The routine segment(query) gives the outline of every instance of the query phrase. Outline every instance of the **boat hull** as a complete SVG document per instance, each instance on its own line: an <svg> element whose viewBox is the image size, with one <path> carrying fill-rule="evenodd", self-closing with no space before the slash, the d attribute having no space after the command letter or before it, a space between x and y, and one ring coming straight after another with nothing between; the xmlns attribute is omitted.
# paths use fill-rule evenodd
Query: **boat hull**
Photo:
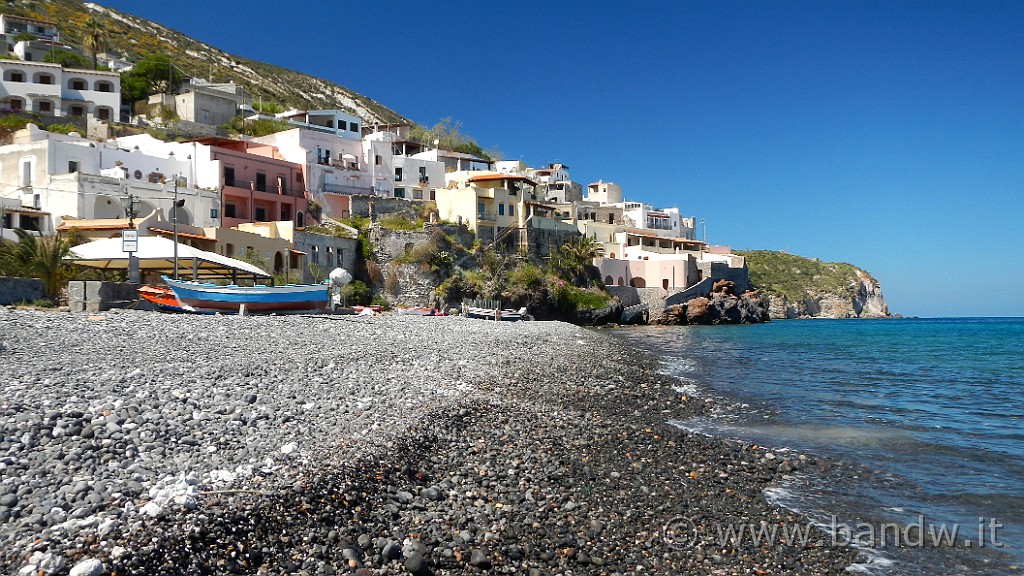
<svg viewBox="0 0 1024 576"><path fill-rule="evenodd" d="M205 311L238 312L241 306L245 306L246 311L257 312L298 311L320 309L327 305L327 284L307 285L263 286L242 287L238 286L220 286L211 284L165 279L179 302L196 310Z"/></svg>

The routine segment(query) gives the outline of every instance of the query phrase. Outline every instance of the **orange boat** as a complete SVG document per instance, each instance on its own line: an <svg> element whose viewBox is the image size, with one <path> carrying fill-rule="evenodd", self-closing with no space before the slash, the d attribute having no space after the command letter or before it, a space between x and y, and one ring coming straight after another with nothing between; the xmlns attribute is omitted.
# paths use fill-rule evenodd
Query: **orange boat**
<svg viewBox="0 0 1024 576"><path fill-rule="evenodd" d="M178 312L189 312L190 310L183 308L171 289L172 288L160 286L143 285L136 290L141 298L156 305L160 310Z"/></svg>

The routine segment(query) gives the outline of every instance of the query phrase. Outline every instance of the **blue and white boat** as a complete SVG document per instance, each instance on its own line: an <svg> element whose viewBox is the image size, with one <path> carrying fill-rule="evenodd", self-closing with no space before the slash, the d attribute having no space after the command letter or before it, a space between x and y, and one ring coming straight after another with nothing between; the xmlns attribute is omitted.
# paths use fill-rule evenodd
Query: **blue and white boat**
<svg viewBox="0 0 1024 576"><path fill-rule="evenodd" d="M243 304L246 311L257 312L297 311L321 309L326 307L328 300L327 283L275 286L257 285L253 286L221 285L172 279L165 276L162 278L172 290L177 300L185 307L202 312L238 312Z"/></svg>

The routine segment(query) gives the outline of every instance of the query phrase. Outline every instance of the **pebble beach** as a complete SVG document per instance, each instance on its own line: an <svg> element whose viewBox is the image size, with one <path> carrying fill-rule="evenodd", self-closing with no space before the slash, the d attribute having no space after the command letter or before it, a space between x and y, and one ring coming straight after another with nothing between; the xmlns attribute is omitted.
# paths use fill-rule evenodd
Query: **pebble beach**
<svg viewBox="0 0 1024 576"><path fill-rule="evenodd" d="M672 378L659 374L657 360L629 347L609 330L591 330L556 322L499 323L455 317L377 316L205 316L117 310L95 315L0 308L0 574L111 574L841 574L856 552L815 539L808 543L719 541L710 525L806 525L805 518L767 503L762 491L785 476L820 464L813 458L680 430L666 423L713 410L712 400L687 396Z"/></svg>

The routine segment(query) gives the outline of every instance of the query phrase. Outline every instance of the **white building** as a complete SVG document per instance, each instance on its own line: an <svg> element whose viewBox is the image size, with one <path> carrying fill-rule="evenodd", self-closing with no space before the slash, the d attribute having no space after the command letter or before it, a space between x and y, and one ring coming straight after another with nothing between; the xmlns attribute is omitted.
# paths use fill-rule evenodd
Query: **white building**
<svg viewBox="0 0 1024 576"><path fill-rule="evenodd" d="M622 202L623 224L628 227L645 230L649 230L663 236L691 240L695 238L694 219L681 217L678 208L655 209L649 204L638 202Z"/></svg>
<svg viewBox="0 0 1024 576"><path fill-rule="evenodd" d="M356 116L340 110L319 110L311 111L291 110L274 115L279 119L283 119L296 126L333 135L352 140L362 140L362 120Z"/></svg>
<svg viewBox="0 0 1024 576"><path fill-rule="evenodd" d="M617 204L622 203L622 191L621 186L610 182L598 181L598 182L589 184L587 188L587 194L584 200L588 202L594 202L600 204Z"/></svg>
<svg viewBox="0 0 1024 576"><path fill-rule="evenodd" d="M176 155L150 156L136 148L126 149L113 142L99 143L74 135L67 136L43 131L30 124L27 129L18 132L10 145L0 146L0 195L8 204L11 199L19 199L22 206L47 213L38 226L43 234L51 233L63 224L65 219L112 219L125 217L120 199L130 194L138 198L136 213L140 219L157 212L156 220L170 220L176 174L179 198L185 199L185 206L178 211L178 221L183 224L219 225L219 189L199 189L190 178L190 159L178 159Z"/></svg>
<svg viewBox="0 0 1024 576"><path fill-rule="evenodd" d="M0 99L5 107L12 110L23 110L46 115L75 117L90 116L100 120L112 120L116 118L120 105L120 75L112 72L65 68L58 64L0 59Z"/></svg>
<svg viewBox="0 0 1024 576"><path fill-rule="evenodd" d="M378 194L419 201L430 201L435 199L433 189L445 186L445 163L416 155L406 156L395 152L404 149L408 143L395 133L383 131L377 131L365 137L363 145L367 147L367 160L371 157L371 145L376 178L381 171L388 173L389 184L385 187L378 179L377 184Z"/></svg>

